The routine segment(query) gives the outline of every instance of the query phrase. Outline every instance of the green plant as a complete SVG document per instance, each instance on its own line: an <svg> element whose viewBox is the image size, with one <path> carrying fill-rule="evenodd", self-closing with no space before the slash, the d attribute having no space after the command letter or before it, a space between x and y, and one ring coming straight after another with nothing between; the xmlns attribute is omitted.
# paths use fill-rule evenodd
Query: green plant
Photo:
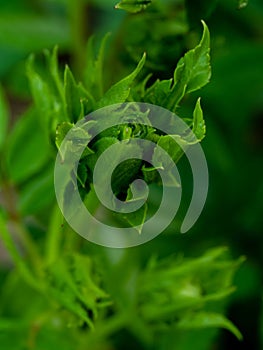
<svg viewBox="0 0 263 350"><path fill-rule="evenodd" d="M192 129L199 143L204 137L206 131L199 97L194 96L193 118L189 116L191 93L206 85L210 79L210 44L208 28L203 21L203 36L198 45L194 32L195 46L182 55L187 45L184 41L175 51L179 59L171 79L165 69L167 60L153 53L160 51L160 43L152 44L149 58L140 52L142 59L138 59L138 46L129 48L126 54L129 58L119 58L116 62L127 61L127 67L120 66L118 76L126 72L134 60L139 61L134 71L113 84L106 72L111 69L104 52L110 52L107 35L96 52L94 38L89 39L85 67L79 61L75 66L83 83L79 83L67 65L62 71L57 47L52 52L45 50L45 63L38 57L30 56L26 67L34 102L17 123L7 140L8 109L2 92L0 102L1 117L0 130L2 203L0 214L0 234L16 266L4 278L4 286L1 296L0 339L4 347L14 349L65 349L95 349L124 348L130 342L134 348L172 349L191 349L191 337L197 336L196 349L209 349L217 333L214 328L222 327L231 331L241 340L241 335L237 328L223 315L227 296L233 292L233 275L244 259L232 260L224 248L210 249L200 257L184 258L179 253L168 259L163 251L158 258L158 245L164 237L159 238L149 258L146 247L140 247L122 251L99 248L85 242L66 224L56 204L53 186L53 171L56 154L66 133L84 116L101 107L128 101L146 102L159 105L179 114ZM183 155L169 135L162 135L152 128L128 124L120 127L109 129L86 148L78 168L78 188L84 201L96 210L97 204L92 187L92 172L97 158L109 145L126 138L148 138L165 149L177 164ZM130 183L139 176L156 189L159 181L156 169L149 169L147 163L124 163L113 178L112 186L116 195L125 200L129 200L131 194ZM143 16L165 15L164 6L146 1L130 2L122 1L116 6L135 12L142 11L135 20L144 25ZM180 15L176 26L177 35L184 36L188 29L185 9ZM128 224L143 223L147 214L146 207L135 216L129 217ZM186 137L184 141L189 147L193 141ZM121 214L115 220L127 220ZM31 220L24 220L30 214Z"/></svg>

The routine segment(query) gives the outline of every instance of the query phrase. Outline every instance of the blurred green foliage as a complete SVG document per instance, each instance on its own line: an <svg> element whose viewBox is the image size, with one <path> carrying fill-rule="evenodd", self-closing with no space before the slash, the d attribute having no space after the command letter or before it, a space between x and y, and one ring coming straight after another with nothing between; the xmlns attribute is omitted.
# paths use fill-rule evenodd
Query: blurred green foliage
<svg viewBox="0 0 263 350"><path fill-rule="evenodd" d="M115 10L116 1L96 0L35 0L2 0L0 6L0 74L2 85L0 94L0 234L9 252L8 256L1 243L0 344L3 349L141 349L207 350L212 349L260 349L263 345L262 269L263 243L262 239L263 153L263 5L261 0L242 1L229 0L197 2L193 0L120 1ZM90 111L114 100L111 94L118 88L116 96L123 94L125 101L130 84L126 78L146 52L147 58L139 76L129 78L136 81L131 92L132 98L172 107L163 97L155 99L166 84L168 98L171 94L173 76L176 65L188 64L181 58L188 51L197 46L201 36L200 19L205 20L211 33L212 79L202 90L185 95L175 110L180 117L189 118L200 95L208 133L202 144L208 161L210 176L210 188L206 207L198 222L187 235L178 235L178 229L191 195L191 177L184 157L179 163L184 198L179 213L166 232L145 245L124 251L97 247L83 240L66 225L56 205L53 184L53 166L56 153L55 136L57 125L62 122L73 123ZM147 80L148 94L137 82ZM232 331L241 342L230 333L218 331L219 327ZM113 33L99 46L106 32ZM229 246L229 251L214 247Z"/></svg>

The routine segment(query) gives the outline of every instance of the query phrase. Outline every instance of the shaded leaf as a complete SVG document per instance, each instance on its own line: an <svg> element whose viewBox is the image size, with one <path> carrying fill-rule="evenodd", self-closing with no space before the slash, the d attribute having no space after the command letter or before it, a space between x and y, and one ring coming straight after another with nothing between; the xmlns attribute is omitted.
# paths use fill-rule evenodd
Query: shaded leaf
<svg viewBox="0 0 263 350"><path fill-rule="evenodd" d="M162 106L167 97L171 92L172 83L172 79L167 80L163 80L161 81L158 79L147 91L145 95L145 99L150 103L156 104Z"/></svg>

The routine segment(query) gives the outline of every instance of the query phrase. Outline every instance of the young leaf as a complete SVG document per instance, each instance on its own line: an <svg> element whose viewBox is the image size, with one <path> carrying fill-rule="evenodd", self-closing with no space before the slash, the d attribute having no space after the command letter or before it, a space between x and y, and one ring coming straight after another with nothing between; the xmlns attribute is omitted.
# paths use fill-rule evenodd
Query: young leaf
<svg viewBox="0 0 263 350"><path fill-rule="evenodd" d="M64 76L64 95L67 113L69 120L74 123L83 118L85 114L92 110L93 104L92 97L84 89L81 84L77 84L69 67L66 65Z"/></svg>
<svg viewBox="0 0 263 350"><path fill-rule="evenodd" d="M203 114L200 102L200 97L197 101L194 111L193 116L193 126L192 130L198 140L199 141L200 141L205 137L206 129L205 123L203 118Z"/></svg>
<svg viewBox="0 0 263 350"><path fill-rule="evenodd" d="M175 111L182 99L186 94L199 89L208 83L211 75L210 58L209 51L210 53L210 37L208 29L205 23L202 20L203 28L203 35L199 44L193 49L187 52L179 61L174 73L173 85L171 79L162 81L157 80L151 87L147 89L143 95L143 101L159 105L171 110L171 111Z"/></svg>
<svg viewBox="0 0 263 350"><path fill-rule="evenodd" d="M65 161L65 156L69 157L74 157L78 152L79 148L83 148L83 145L87 145L88 141L91 139L91 135L89 133L87 128L87 124L89 124L90 128L97 123L94 121L88 121L86 125L86 129L84 128L78 127L73 124L66 122L61 123L57 125L56 132L55 142L58 149L61 155L62 161ZM82 158L93 153L93 151L88 147L86 147L82 154ZM71 138L66 140L64 145L63 141L70 129L72 129L71 134ZM63 146L61 148L61 143Z"/></svg>
<svg viewBox="0 0 263 350"><path fill-rule="evenodd" d="M115 4L115 8L118 9L126 10L127 12L136 13L146 9L148 6L152 4L153 0L121 0L116 6Z"/></svg>
<svg viewBox="0 0 263 350"><path fill-rule="evenodd" d="M89 257L75 254L69 256L65 256L47 269L47 277L49 284L48 289L49 293L53 295L59 305L68 310L73 314L77 315L79 319L93 329L93 319L96 319L98 314L98 308L107 305L108 297L106 293L99 286L93 270L93 265Z"/></svg>
<svg viewBox="0 0 263 350"><path fill-rule="evenodd" d="M184 82L186 85L186 93L188 93L199 89L208 83L211 75L210 58L209 51L210 53L210 36L208 28L203 20L202 22L203 26L203 35L199 44L192 50L186 53L184 57L180 60L176 69L174 73L174 85L176 88L176 84L181 84Z"/></svg>
<svg viewBox="0 0 263 350"><path fill-rule="evenodd" d="M105 48L110 35L108 32L104 37L101 43L97 57L95 57L94 48L94 38L93 36L89 39L87 49L87 62L86 67L84 73L84 84L87 90L92 93L95 99L100 99L104 93L103 76L103 67L105 52Z"/></svg>
<svg viewBox="0 0 263 350"><path fill-rule="evenodd" d="M180 136L176 135L166 135L160 137L157 144L159 146L155 148L154 153L154 159L161 167L164 166L165 168L165 164L163 160L162 153L160 153L160 151L159 147L163 148L170 156L174 162L176 164L181 157L183 153L183 151L181 147L176 142L175 138ZM185 144L186 146L186 141Z"/></svg>
<svg viewBox="0 0 263 350"><path fill-rule="evenodd" d="M142 188L140 184L133 182L129 187L127 192L126 203L131 203L136 205L136 209L129 213L115 213L114 216L121 221L128 223L132 227L140 234L141 234L147 215L148 210L148 206L146 202L148 195L148 188Z"/></svg>
<svg viewBox="0 0 263 350"><path fill-rule="evenodd" d="M142 58L138 64L135 70L129 75L111 87L99 101L97 105L97 108L99 108L117 103L122 103L126 101L128 97L130 92L130 88L134 80L140 72L144 65L146 57L145 53Z"/></svg>
<svg viewBox="0 0 263 350"><path fill-rule="evenodd" d="M220 247L207 251L202 257L181 261L176 261L172 258L164 261L152 260L145 271L142 274L140 280L144 283L138 283L139 287L138 291L140 304L140 309L142 317L147 321L161 325L163 321L171 322L171 327L182 327L189 328L225 327L229 329L239 336L239 333L233 329L231 323L228 323L220 317L214 316L206 313L211 311L214 302L225 299L233 290L232 285L234 273L243 261L242 257L236 261L230 260L225 254L227 249Z"/></svg>
<svg viewBox="0 0 263 350"><path fill-rule="evenodd" d="M59 149L65 137L70 130L72 128L74 124L68 122L64 122L57 125L56 132L55 143L58 149Z"/></svg>
<svg viewBox="0 0 263 350"><path fill-rule="evenodd" d="M147 203L144 203L137 211L126 214L128 215L123 214L122 217L125 220L132 226L130 227L136 228L136 229L140 235L141 234L146 218L148 210L148 206Z"/></svg>
<svg viewBox="0 0 263 350"><path fill-rule="evenodd" d="M9 113L6 101L4 95L2 87L0 87L0 150L5 140L7 134L7 130L9 117Z"/></svg>
<svg viewBox="0 0 263 350"><path fill-rule="evenodd" d="M147 102L162 106L163 105L163 101L165 101L171 92L172 83L172 79L160 81L159 79L146 91L145 98Z"/></svg>
<svg viewBox="0 0 263 350"><path fill-rule="evenodd" d="M98 159L103 152L109 147L118 141L116 138L112 137L103 137L94 143L93 147L92 145L93 154L90 154L86 159L86 163L90 169L92 171L93 171ZM106 169L107 169L107 162L105 165ZM106 177L108 175L106 171L105 174Z"/></svg>
<svg viewBox="0 0 263 350"><path fill-rule="evenodd" d="M35 57L31 56L28 61L27 68L27 72L29 80L32 93L38 112L38 117L40 121L42 127L45 132L47 139L49 139L50 134L55 134L56 127L58 123L67 120L67 116L65 112L64 103L59 95L54 93L46 81L35 71L34 64L34 58Z"/></svg>
<svg viewBox="0 0 263 350"><path fill-rule="evenodd" d="M221 314L206 312L198 312L198 313L185 316L181 319L177 325L178 330L179 329L197 329L215 327L225 328L226 329L233 333L239 340L242 340L242 335L238 329L234 325L234 324L222 315Z"/></svg>
<svg viewBox="0 0 263 350"><path fill-rule="evenodd" d="M64 99L63 92L63 84L59 73L58 60L58 46L55 46L51 54L49 50L45 50L44 52L46 56L48 69L50 70L51 76L52 76L55 90L60 96L62 100Z"/></svg>

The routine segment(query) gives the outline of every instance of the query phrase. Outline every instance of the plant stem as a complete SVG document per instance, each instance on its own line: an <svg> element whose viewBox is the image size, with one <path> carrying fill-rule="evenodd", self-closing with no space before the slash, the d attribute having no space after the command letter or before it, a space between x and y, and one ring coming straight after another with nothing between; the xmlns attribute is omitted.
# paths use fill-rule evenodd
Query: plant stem
<svg viewBox="0 0 263 350"><path fill-rule="evenodd" d="M75 232L68 227L65 244L65 249L69 251L75 250L80 248L80 246L83 242L84 238L81 237ZM100 206L100 202L97 197L94 189L92 187L88 194L84 200L84 203L91 215L94 215Z"/></svg>
<svg viewBox="0 0 263 350"><path fill-rule="evenodd" d="M58 206L56 204L55 206L52 213L52 214L49 226L47 233L46 246L46 256L45 260L47 265L50 265L55 262L58 257L61 243L62 239L63 217L61 212Z"/></svg>

